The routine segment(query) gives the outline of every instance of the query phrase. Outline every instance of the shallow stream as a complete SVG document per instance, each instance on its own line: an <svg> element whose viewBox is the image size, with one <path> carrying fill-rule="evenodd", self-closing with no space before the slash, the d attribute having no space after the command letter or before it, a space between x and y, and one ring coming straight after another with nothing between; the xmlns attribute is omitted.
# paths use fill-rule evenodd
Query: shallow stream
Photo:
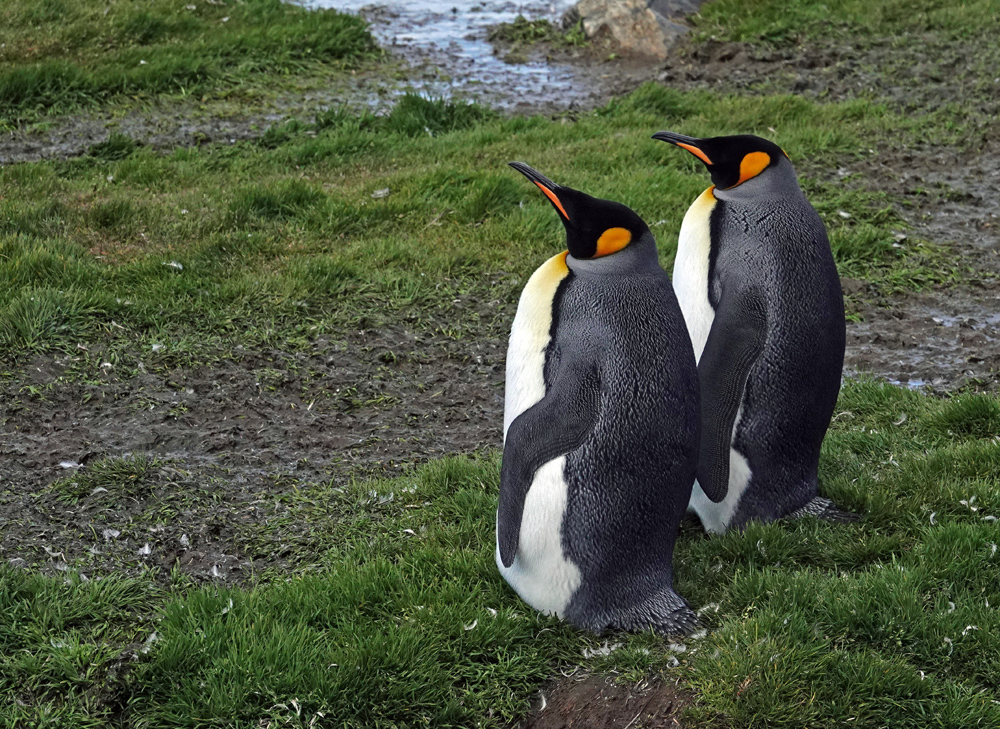
<svg viewBox="0 0 1000 729"><path fill-rule="evenodd" d="M512 22L519 14L530 20L545 19L557 23L574 2L570 0L535 1L523 3L498 0L453 0L449 2L392 0L376 4L366 0L309 0L303 3L306 7L335 9L358 14L367 19L380 45L415 69L410 88L428 96L443 98L458 97L481 102L506 111L535 110L541 107L570 109L579 106L593 106L593 99L605 97L600 72L586 66L554 62L538 54L523 62L508 63L496 54L488 38L490 28L504 22Z"/></svg>

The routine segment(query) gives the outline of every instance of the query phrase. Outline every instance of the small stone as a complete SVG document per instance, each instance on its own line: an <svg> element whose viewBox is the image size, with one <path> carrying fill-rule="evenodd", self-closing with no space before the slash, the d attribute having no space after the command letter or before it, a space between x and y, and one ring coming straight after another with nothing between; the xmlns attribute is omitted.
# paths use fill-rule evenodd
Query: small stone
<svg viewBox="0 0 1000 729"><path fill-rule="evenodd" d="M668 8L666 3L658 3L654 9L647 0L581 0L574 9L575 16L582 20L584 32L588 38L607 42L618 53L623 55L662 59L666 58L670 47L690 29L670 18L685 14L685 8ZM664 16L665 11L670 17Z"/></svg>

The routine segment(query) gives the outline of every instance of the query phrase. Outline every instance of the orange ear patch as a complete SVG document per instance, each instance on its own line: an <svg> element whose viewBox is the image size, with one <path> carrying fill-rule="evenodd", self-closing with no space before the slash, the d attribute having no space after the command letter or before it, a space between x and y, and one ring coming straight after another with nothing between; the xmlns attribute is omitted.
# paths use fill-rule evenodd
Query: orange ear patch
<svg viewBox="0 0 1000 729"><path fill-rule="evenodd" d="M734 187L756 176L766 168L771 163L771 158L767 153L758 151L747 154L740 163L740 176L738 181Z"/></svg>
<svg viewBox="0 0 1000 729"><path fill-rule="evenodd" d="M697 157L706 164L711 165L713 164L706 154L700 148L688 144L677 142L677 146L685 149Z"/></svg>
<svg viewBox="0 0 1000 729"><path fill-rule="evenodd" d="M569 217L557 196L550 190L539 183L535 182L539 188L552 202L563 216L569 221Z"/></svg>
<svg viewBox="0 0 1000 729"><path fill-rule="evenodd" d="M620 227L614 227L606 230L600 237L597 242L596 250L594 257L600 257L614 253L622 249L630 243L632 236L628 230Z"/></svg>

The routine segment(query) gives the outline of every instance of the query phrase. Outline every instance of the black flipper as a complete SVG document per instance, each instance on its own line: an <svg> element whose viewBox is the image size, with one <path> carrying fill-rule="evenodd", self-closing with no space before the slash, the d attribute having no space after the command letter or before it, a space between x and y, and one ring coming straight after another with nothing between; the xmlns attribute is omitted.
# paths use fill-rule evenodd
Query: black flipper
<svg viewBox="0 0 1000 729"><path fill-rule="evenodd" d="M703 384L701 389L702 433L697 476L699 486L714 503L725 499L728 489L731 442L734 422L742 399L748 375L762 352L767 333L767 316L764 295L757 289L746 289L734 295L724 293L715 314L715 318L698 366L699 381Z"/></svg>
<svg viewBox="0 0 1000 729"><path fill-rule="evenodd" d="M497 538L502 563L506 568L512 565L517 547L525 499L537 469L546 463L579 447L591 430L597 417L599 402L599 382L596 369L592 365L586 368L567 365L555 380L544 398L516 418L509 427L505 441L501 471L497 529Z"/></svg>

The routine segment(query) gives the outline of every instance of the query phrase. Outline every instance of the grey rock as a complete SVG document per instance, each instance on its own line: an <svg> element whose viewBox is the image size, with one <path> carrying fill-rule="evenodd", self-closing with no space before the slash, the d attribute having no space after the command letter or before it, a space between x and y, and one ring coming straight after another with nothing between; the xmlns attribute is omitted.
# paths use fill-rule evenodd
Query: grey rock
<svg viewBox="0 0 1000 729"><path fill-rule="evenodd" d="M627 56L663 59L668 56L670 47L690 31L682 21L684 17L697 11L703 0L581 0L564 17L564 25L571 25L582 19L584 31L588 38L608 43L617 53Z"/></svg>

